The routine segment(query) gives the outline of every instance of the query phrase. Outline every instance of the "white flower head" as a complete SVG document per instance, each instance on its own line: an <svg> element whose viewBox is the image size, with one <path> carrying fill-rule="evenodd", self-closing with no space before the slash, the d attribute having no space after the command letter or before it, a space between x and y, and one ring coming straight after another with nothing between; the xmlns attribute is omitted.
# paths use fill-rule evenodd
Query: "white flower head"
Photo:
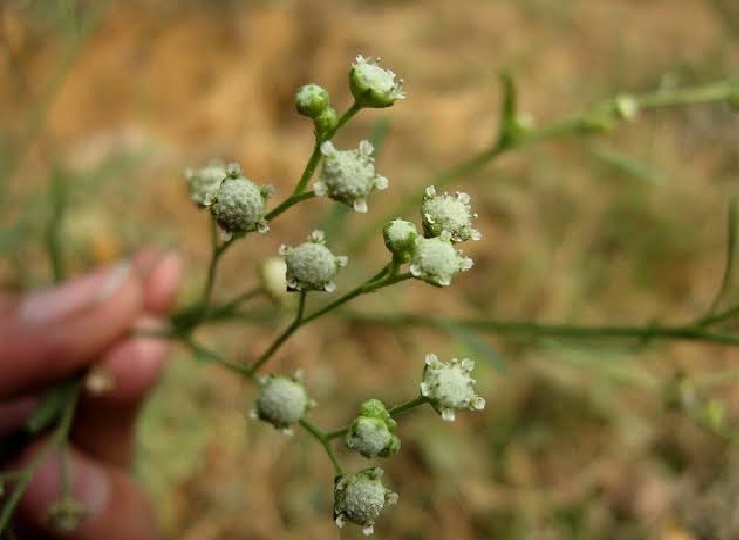
<svg viewBox="0 0 739 540"><path fill-rule="evenodd" d="M337 150L331 141L324 142L321 146L321 152L324 156L322 169L318 180L314 183L313 188L316 195L328 197L352 207L356 212L367 213L367 198L372 191L386 189L389 181L383 176L376 174L372 154L374 149L370 141L362 140L356 150Z"/></svg>
<svg viewBox="0 0 739 540"><path fill-rule="evenodd" d="M256 231L264 233L270 229L265 218L267 201L274 193L274 187L267 185L259 186L243 176L237 164L231 164L226 167L226 177L221 184L210 208L213 217L225 233L242 233Z"/></svg>
<svg viewBox="0 0 739 540"><path fill-rule="evenodd" d="M380 59L371 60L358 55L349 73L350 88L356 102L360 107L381 108L392 106L396 100L401 100L406 97L402 90L403 83L401 79L396 80L396 74L392 71L379 66Z"/></svg>
<svg viewBox="0 0 739 540"><path fill-rule="evenodd" d="M458 192L454 195L447 194L438 195L433 185L425 189L422 207L423 230L428 237L439 237L444 230L449 231L453 243L468 240L478 240L482 237L480 232L472 228L472 220L478 216L471 211L469 194L462 192Z"/></svg>
<svg viewBox="0 0 739 540"><path fill-rule="evenodd" d="M386 504L393 505L397 503L397 494L385 488L381 481L382 469L375 467L352 474L337 477L335 481L335 496L334 511L335 523L341 529L347 521L363 526L363 534L368 535L373 534L375 521L380 515Z"/></svg>
<svg viewBox="0 0 739 540"><path fill-rule="evenodd" d="M281 246L280 253L285 258L286 268L286 281L288 290L315 290L331 292L335 290L336 286L333 280L338 269L348 263L348 258L344 256L335 256L325 245L324 232L315 230L309 235L307 241L295 247Z"/></svg>
<svg viewBox="0 0 739 540"><path fill-rule="evenodd" d="M400 448L400 439L392 433L397 428L397 422L391 418L383 403L376 399L371 399L364 402L360 407L360 413L352 423L345 437L345 442L348 448L355 451L368 458L385 457L396 454Z"/></svg>
<svg viewBox="0 0 739 540"><path fill-rule="evenodd" d="M452 277L461 271L467 271L474 265L471 258L465 256L452 245L450 231L444 231L438 238L429 238L417 237L415 249L409 268L411 274L416 278L437 286L447 286L451 284Z"/></svg>
<svg viewBox="0 0 739 540"><path fill-rule="evenodd" d="M260 381L260 394L257 400L254 415L259 419L270 423L277 429L289 435L291 434L291 426L303 418L308 409L316 404L308 396L303 384L299 380L299 373L292 377L276 376L265 376Z"/></svg>
<svg viewBox="0 0 739 540"><path fill-rule="evenodd" d="M295 106L299 114L312 118L316 118L329 107L329 94L327 90L319 85L311 83L301 86L296 93L295 98Z"/></svg>
<svg viewBox="0 0 739 540"><path fill-rule="evenodd" d="M456 410L480 410L485 407L485 399L476 395L473 387L476 382L471 376L475 362L468 358L460 360L453 358L447 363L440 361L436 355L428 354L425 358L425 363L420 390L422 396L427 398L429 402L445 421L455 421Z"/></svg>
<svg viewBox="0 0 739 540"><path fill-rule="evenodd" d="M184 173L187 184L189 194L193 202L200 208L204 208L212 205L219 188L227 174L225 164L219 161L215 161L199 169L187 168Z"/></svg>
<svg viewBox="0 0 739 540"><path fill-rule="evenodd" d="M387 248L393 255L394 260L398 262L409 262L415 252L416 240L419 236L416 225L410 222L398 218L385 225L383 229L383 236L384 242Z"/></svg>

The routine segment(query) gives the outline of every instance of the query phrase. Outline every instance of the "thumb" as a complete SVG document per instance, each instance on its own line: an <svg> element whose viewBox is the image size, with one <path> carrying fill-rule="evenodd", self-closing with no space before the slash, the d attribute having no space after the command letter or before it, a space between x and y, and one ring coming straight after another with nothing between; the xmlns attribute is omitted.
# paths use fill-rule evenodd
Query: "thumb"
<svg viewBox="0 0 739 540"><path fill-rule="evenodd" d="M58 453L48 456L39 468L32 482L24 494L18 509L19 529L22 538L23 527L35 532L33 538L39 538L38 531L44 531L50 539L63 538L67 540L97 540L103 538L107 540L156 540L158 536L156 522L149 502L130 476L121 469L98 462L73 447L69 449L71 501L65 506L60 503L61 471ZM59 529L58 525L69 518L73 526L81 516L82 521L69 533ZM40 446L35 446L35 452L43 451Z"/></svg>
<svg viewBox="0 0 739 540"><path fill-rule="evenodd" d="M32 392L71 375L96 358L129 329L140 312L142 303L142 284L127 261L72 280L56 288L31 293L19 299L14 309L0 315L0 389L0 399L10 398Z"/></svg>

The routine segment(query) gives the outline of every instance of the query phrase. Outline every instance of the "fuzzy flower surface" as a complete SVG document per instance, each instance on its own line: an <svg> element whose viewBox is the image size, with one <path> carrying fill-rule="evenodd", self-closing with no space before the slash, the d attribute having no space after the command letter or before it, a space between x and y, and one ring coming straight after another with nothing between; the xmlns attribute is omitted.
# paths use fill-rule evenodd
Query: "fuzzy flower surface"
<svg viewBox="0 0 739 540"><path fill-rule="evenodd" d="M477 240L481 239L481 233L472 227L472 220L478 216L471 211L469 194L462 192L457 192L454 196L447 193L438 196L434 186L429 186L425 191L421 210L424 230L427 237L439 237L443 231L449 231L453 243L468 240Z"/></svg>
<svg viewBox="0 0 739 540"><path fill-rule="evenodd" d="M468 271L473 265L472 259L463 255L460 250L456 249L452 243L449 231L443 231L438 238L426 238L420 237L416 239L415 249L409 268L411 275L416 278L436 286L449 286L454 275L462 271Z"/></svg>
<svg viewBox="0 0 739 540"><path fill-rule="evenodd" d="M392 71L379 66L380 59L371 60L358 55L349 73L350 88L356 102L360 107L377 108L383 108L392 106L396 100L401 100L406 97L402 89L403 83L401 79L396 80L396 74Z"/></svg>
<svg viewBox="0 0 739 540"><path fill-rule="evenodd" d="M362 140L356 150L337 150L331 141L325 141L321 146L321 152L324 156L322 169L319 177L313 186L315 194L319 196L325 196L350 206L357 212L367 213L367 198L372 191L387 189L388 181L386 177L376 174L373 156L374 148L369 141Z"/></svg>
<svg viewBox="0 0 739 540"><path fill-rule="evenodd" d="M409 262L415 252L416 240L419 236L415 223L413 223L398 218L388 223L383 227L383 236L384 242L387 248L392 254L395 261L400 262Z"/></svg>
<svg viewBox="0 0 739 540"><path fill-rule="evenodd" d="M200 208L205 208L212 205L221 184L227 175L226 167L223 163L217 162L213 162L201 168L195 169L191 168L187 168L184 173L187 184L189 194L193 202Z"/></svg>
<svg viewBox="0 0 739 540"><path fill-rule="evenodd" d="M359 414L352 423L346 435L345 442L348 448L355 451L368 458L381 457L386 457L396 454L400 448L400 439L392 433L397 428L397 423L390 415L382 402L376 399L371 399L362 403Z"/></svg>
<svg viewBox="0 0 739 540"><path fill-rule="evenodd" d="M314 290L331 292L335 290L336 286L333 280L339 268L346 265L348 261L347 256L335 256L325 245L325 237L323 232L317 230L312 232L307 241L295 247L281 246L280 253L285 258L286 268L286 279L288 290Z"/></svg>
<svg viewBox="0 0 739 540"><path fill-rule="evenodd" d="M425 363L420 390L422 396L427 398L429 402L444 421L454 421L458 410L482 410L485 406L485 399L475 394L474 387L476 382L471 376L475 362L468 358L464 358L460 362L456 357L447 363L440 361L436 355L428 354L425 358Z"/></svg>
<svg viewBox="0 0 739 540"><path fill-rule="evenodd" d="M255 231L263 233L268 231L269 227L265 218L267 201L274 193L272 186L260 186L245 178L241 173L237 165L230 165L227 169L227 176L220 185L219 189L210 208L212 215L222 230L227 233L241 233Z"/></svg>
<svg viewBox="0 0 739 540"><path fill-rule="evenodd" d="M338 477L335 482L335 494L334 513L336 525L341 529L347 521L363 526L363 534L368 535L373 534L375 521L380 515L386 504L393 505L397 503L397 494L385 488L381 481L382 469L375 467L352 474Z"/></svg>
<svg viewBox="0 0 739 540"><path fill-rule="evenodd" d="M316 118L329 107L329 94L327 90L319 85L311 83L301 86L296 93L295 98L295 106L299 114L312 118Z"/></svg>
<svg viewBox="0 0 739 540"><path fill-rule="evenodd" d="M260 381L260 392L252 416L271 424L277 429L291 435L291 425L302 419L306 412L314 403L309 399L306 391L297 374L293 377L277 376L265 376Z"/></svg>

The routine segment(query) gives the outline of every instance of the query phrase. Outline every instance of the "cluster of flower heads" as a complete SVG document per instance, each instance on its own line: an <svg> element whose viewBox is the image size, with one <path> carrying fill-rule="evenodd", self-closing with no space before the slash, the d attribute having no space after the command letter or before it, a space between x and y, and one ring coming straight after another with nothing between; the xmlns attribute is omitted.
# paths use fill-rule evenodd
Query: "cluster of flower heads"
<svg viewBox="0 0 739 540"><path fill-rule="evenodd" d="M471 211L469 194L461 192L451 195L445 193L438 195L433 185L425 190L421 210L424 235L419 234L414 223L398 218L386 224L383 230L385 245L392 254L394 262L399 265L409 263L409 271L416 278L437 286L448 286L457 273L469 270L473 265L472 259L464 255L454 244L468 240L479 240L481 236L480 232L472 227L472 221L478 216Z"/></svg>
<svg viewBox="0 0 739 540"><path fill-rule="evenodd" d="M441 362L435 354L428 354L425 359L420 390L421 397L446 421L454 421L457 411L484 409L485 399L475 394L474 387L476 381L470 377L475 363L467 358L460 360L453 358L448 362ZM383 472L380 467L371 467L352 474L341 474L335 478L334 501L334 516L337 526L342 527L348 522L361 525L366 536L373 533L375 522L386 505L394 505L397 500L397 495L383 486L381 479ZM298 374L292 377L278 376L268 376L260 379L260 392L251 416L269 423L285 434L291 434L293 425L301 421L315 403L309 396ZM344 443L348 450L356 452L366 458L391 457L401 449L401 441L396 434L397 424L391 413L379 399L372 398L365 401L360 405L358 414L345 429Z"/></svg>
<svg viewBox="0 0 739 540"><path fill-rule="evenodd" d="M226 234L236 234L257 231L265 234L269 229L266 219L266 202L274 193L274 188L270 185L258 185L245 177L237 163L226 165L216 162L196 170L189 168L185 172L189 194L194 203L201 208L209 208L213 219Z"/></svg>
<svg viewBox="0 0 739 540"><path fill-rule="evenodd" d="M395 270L408 263L411 276L437 286L449 285L453 276L472 267L472 260L457 249L456 243L480 239L480 234L471 223L476 216L471 210L469 197L466 193L440 194L431 185L425 192L421 209L423 234L419 234L415 224L398 218L383 228L384 243L392 254ZM328 91L315 83L300 86L294 98L297 112L312 119L322 163L318 178L312 186L315 195L332 199L361 213L368 212L367 199L373 191L387 189L388 179L376 173L372 143L363 140L356 149L338 150L330 139L346 118L339 118L331 105ZM238 165L214 162L200 169L188 169L185 174L190 197L199 208L208 208L217 225L228 235L268 231L266 203L273 193L271 186L260 186L245 177ZM336 272L348 262L347 257L334 255L327 246L323 232L315 230L306 241L295 246L281 245L280 257L267 260L260 271L264 291L283 301L285 291L334 291ZM432 353L425 360L420 391L421 402L428 403L445 421L454 421L456 411L483 409L486 400L474 393L473 362L467 359L442 362ZM375 522L385 507L396 503L398 495L382 486L382 468L370 467L351 474L340 473L335 480L334 519L339 528L348 522L361 525L366 536L373 533ZM294 425L301 422L315 403L309 396L300 376L298 372L292 376L270 375L258 378L259 392L251 415L290 435ZM346 428L340 431L347 449L369 459L390 457L402 448L393 413L379 399L368 399L361 404L357 415ZM379 61L357 56L349 74L349 86L354 98L354 109L388 107L405 98L401 82L392 71L380 67Z"/></svg>

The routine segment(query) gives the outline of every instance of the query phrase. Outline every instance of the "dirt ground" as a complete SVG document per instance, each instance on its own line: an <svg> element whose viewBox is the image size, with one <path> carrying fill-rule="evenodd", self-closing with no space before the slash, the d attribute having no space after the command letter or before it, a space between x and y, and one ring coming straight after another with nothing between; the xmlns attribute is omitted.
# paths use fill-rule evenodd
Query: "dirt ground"
<svg viewBox="0 0 739 540"><path fill-rule="evenodd" d="M152 243L180 249L189 268L183 303L199 292L209 255L207 216L190 205L180 172L214 158L237 161L252 180L274 184L280 200L298 180L312 147L311 123L293 112L294 89L309 81L324 85L338 109L350 105L347 72L355 55L378 56L404 79L408 99L387 110L364 111L337 137L337 146L350 146L385 128L377 169L390 180L390 190L372 196L369 215L343 216L322 199L309 201L277 220L269 234L238 247L225 258L217 293L222 297L255 284L257 263L320 226L329 230L333 250L354 260L338 281L345 291L387 260L379 229L402 198L419 194L435 175L492 144L500 111L498 73L505 69L516 79L522 109L540 126L617 93L697 85L736 76L739 71L739 9L733 0L446 0L364 2L195 0L31 1L0 1L0 157L9 177L4 225L26 215L26 239L33 240L46 216L42 189L55 172L74 184L65 232L68 265L79 271ZM425 353L476 357L478 386L488 408L447 425L428 409L414 411L401 419L402 452L383 463L386 484L400 494L399 505L386 511L376 526L377 539L739 539L739 476L734 435L739 413L738 352L718 345L509 339L454 329L425 330L366 323L333 317L300 331L269 366L278 371L305 370L307 387L320 404L312 416L325 428L343 426L367 396L398 403L416 394ZM453 184L471 194L483 240L464 248L476 266L444 291L413 282L356 302L352 309L375 313L404 312L512 320L625 324L685 322L702 315L716 293L724 266L728 202L739 181L739 116L724 105L711 105L647 113L607 134L545 143L506 155ZM361 538L361 528L338 531L331 520L333 471L320 446L300 431L291 439L247 418L255 390L213 366L200 365L176 350L169 373L142 420L139 474L152 493L168 537L185 540ZM0 277L7 286L34 285L49 278L40 246L25 242L0 244ZM203 332L203 340L230 355L259 354L280 331L270 322ZM362 459L340 453L349 470L367 465ZM404 217L419 220L413 206ZM370 231L366 246L356 240Z"/></svg>

